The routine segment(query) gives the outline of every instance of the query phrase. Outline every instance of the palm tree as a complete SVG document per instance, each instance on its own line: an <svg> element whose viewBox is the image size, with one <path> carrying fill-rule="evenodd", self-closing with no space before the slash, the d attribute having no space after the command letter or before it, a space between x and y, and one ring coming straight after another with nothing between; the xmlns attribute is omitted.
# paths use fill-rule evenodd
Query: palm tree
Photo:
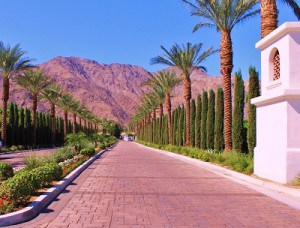
<svg viewBox="0 0 300 228"><path fill-rule="evenodd" d="M148 74L150 78L141 85L143 85L150 86L151 89L156 95L157 100L159 104L159 117L161 118L163 115L163 103L165 98L165 94L158 82L158 81L153 79L155 78L149 71Z"/></svg>
<svg viewBox="0 0 300 228"><path fill-rule="evenodd" d="M30 95L32 99L32 110L33 130L33 145L36 145L36 135L37 121L36 116L38 101L38 99L42 92L44 90L50 85L54 82L52 80L46 76L42 70L35 69L37 70L27 70L25 71L18 77L16 79L17 84L23 89L29 92Z"/></svg>
<svg viewBox="0 0 300 228"><path fill-rule="evenodd" d="M82 126L82 117L85 112L87 112L87 110L85 106L80 103L78 107L77 108L77 112L75 118L74 117L73 115L73 119L77 119L76 118L77 114L78 116L79 121L78 125L78 129L75 129L79 131L80 131Z"/></svg>
<svg viewBox="0 0 300 228"><path fill-rule="evenodd" d="M2 83L3 90L2 91L2 99L3 103L2 110L2 126L1 138L4 146L6 143L6 135L7 113L7 103L9 99L9 90L10 88L9 81L12 75L19 73L24 70L31 66L29 62L33 61L27 58L24 58L25 52L21 49L19 44L11 48L10 46L5 46L2 41L1 43L0 41L0 72L3 80Z"/></svg>
<svg viewBox="0 0 300 228"><path fill-rule="evenodd" d="M78 112L80 111L79 109L81 105L82 104L78 101L73 101L71 105L71 111L73 114L73 133L76 134L77 128L76 130L77 126L77 120L76 122Z"/></svg>
<svg viewBox="0 0 300 228"><path fill-rule="evenodd" d="M151 63L154 64L164 64L170 66L176 66L180 70L183 77L183 95L185 99L185 103L186 123L186 140L185 145L190 147L190 110L191 88L191 84L190 77L192 73L196 68L200 68L206 71L206 68L202 66L199 66L206 58L216 52L216 50L213 50L213 47L208 48L208 49L201 53L201 51L203 44L199 43L194 45L188 42L187 45L183 45L182 47L177 44L173 45L169 52L165 47L161 46L164 52L164 56L159 56L152 58Z"/></svg>
<svg viewBox="0 0 300 228"><path fill-rule="evenodd" d="M260 1L261 15L261 38L263 38L277 28L278 20L278 11L276 3L276 0L262 0ZM298 4L293 0L281 0L293 9L294 13L298 20L300 19L300 10Z"/></svg>
<svg viewBox="0 0 300 228"><path fill-rule="evenodd" d="M60 99L59 104L60 102L60 106L64 111L64 139L67 136L68 132L68 113L71 109L71 105L73 101L73 97L68 93L62 93Z"/></svg>
<svg viewBox="0 0 300 228"><path fill-rule="evenodd" d="M250 0L246 1L242 0L227 1L217 0L196 0L196 5L186 0L182 0L191 6L193 16L197 16L208 21L201 22L195 26L194 31L205 26L210 27L216 27L217 31L221 33L220 51L221 73L223 78L224 96L224 120L225 142L225 151L231 151L232 147L231 129L232 123L232 109L231 86L231 76L233 65L233 54L232 47L231 32L235 25L245 20L254 16L260 12L259 10L254 8L259 3L255 0Z"/></svg>
<svg viewBox="0 0 300 228"><path fill-rule="evenodd" d="M172 92L176 85L178 85L182 80L181 78L177 77L175 73L173 72L168 71L164 72L160 72L155 75L149 74L150 76L150 80L152 85L154 85L154 88L160 88L161 91L163 91L166 110L167 112L168 126L169 144L173 144L172 137L172 132L171 115L171 111L172 107L171 104L171 100Z"/></svg>
<svg viewBox="0 0 300 228"><path fill-rule="evenodd" d="M42 92L43 96L50 104L50 125L52 134L52 138L51 141L54 146L55 142L55 135L56 131L55 117L55 112L56 112L55 108L56 104L58 107L59 103L59 99L62 92L61 87L54 83L49 86Z"/></svg>
<svg viewBox="0 0 300 228"><path fill-rule="evenodd" d="M152 107L151 108L148 102L142 102L139 106L136 112L134 117L132 119L132 125L139 123L140 127L141 135L141 140L147 141L148 135L146 129L147 131L146 125L147 127L147 120Z"/></svg>
<svg viewBox="0 0 300 228"><path fill-rule="evenodd" d="M155 137L155 128L156 114L156 110L159 104L158 99L158 97L156 93L152 91L149 91L151 92L145 94L143 98L143 102L147 105L148 105L149 111L149 124L153 125L152 126L152 130L150 139L152 140L152 143L154 143ZM150 117L152 111L152 122L151 119Z"/></svg>

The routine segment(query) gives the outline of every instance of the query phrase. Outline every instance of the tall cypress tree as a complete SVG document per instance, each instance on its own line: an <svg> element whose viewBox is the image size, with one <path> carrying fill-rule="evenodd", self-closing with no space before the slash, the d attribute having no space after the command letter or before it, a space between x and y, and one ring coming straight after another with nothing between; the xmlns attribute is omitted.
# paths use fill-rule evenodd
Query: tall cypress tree
<svg viewBox="0 0 300 228"><path fill-rule="evenodd" d="M31 140L32 131L31 133L31 113L30 109L26 108L25 111L25 121L24 126L26 134L26 145L31 145L32 141Z"/></svg>
<svg viewBox="0 0 300 228"><path fill-rule="evenodd" d="M240 71L235 74L234 101L233 116L232 121L233 119L232 128L232 135L233 149L237 151L242 152L243 146L245 144L244 131L244 81L243 81L241 72Z"/></svg>
<svg viewBox="0 0 300 228"><path fill-rule="evenodd" d="M195 147L195 125L196 109L196 104L194 99L192 99L190 107L190 126L191 124L190 129L190 142L191 147Z"/></svg>
<svg viewBox="0 0 300 228"><path fill-rule="evenodd" d="M254 67L250 67L249 70L249 84L248 103L248 129L247 133L248 151L253 154L256 144L256 106L251 104L251 99L259 96L260 94L258 73Z"/></svg>
<svg viewBox="0 0 300 228"><path fill-rule="evenodd" d="M158 124L159 128L159 139L158 144L161 144L159 145L163 144L163 116L162 116L160 117L159 118L159 126Z"/></svg>
<svg viewBox="0 0 300 228"><path fill-rule="evenodd" d="M176 139L176 137L177 125L178 127L177 122L178 114L177 109L175 109L172 114L172 127L173 135L172 133L173 140L172 140L174 145L176 145L177 144Z"/></svg>
<svg viewBox="0 0 300 228"><path fill-rule="evenodd" d="M215 123L214 140L214 149L219 151L224 149L224 95L223 90L222 88L218 88L217 92L216 103Z"/></svg>
<svg viewBox="0 0 300 228"><path fill-rule="evenodd" d="M213 90L211 89L209 92L208 109L206 125L207 129L207 135L206 139L207 149L213 149L214 147L214 134L215 110L215 94Z"/></svg>
<svg viewBox="0 0 300 228"><path fill-rule="evenodd" d="M49 145L51 144L51 134L50 119L50 114L46 114L45 119L45 125L46 137L46 141L45 143Z"/></svg>
<svg viewBox="0 0 300 228"><path fill-rule="evenodd" d="M201 100L201 96L200 93L197 97L196 109L195 124L195 147L200 148L201 144L201 107L202 103Z"/></svg>
<svg viewBox="0 0 300 228"><path fill-rule="evenodd" d="M36 119L37 123L36 135L36 139L37 145L41 145L42 143L42 133L41 129L42 127L42 122L41 113L39 112L38 111L36 115L37 121Z"/></svg>
<svg viewBox="0 0 300 228"><path fill-rule="evenodd" d="M59 126L60 132L59 136L60 134L60 139L59 143L62 144L65 142L64 133L64 122L63 118L59 118Z"/></svg>
<svg viewBox="0 0 300 228"><path fill-rule="evenodd" d="M15 145L15 131L14 133L15 127L14 123L15 119L14 108L14 103L9 103L8 109L9 115L8 115L7 132L7 144L10 145Z"/></svg>
<svg viewBox="0 0 300 228"><path fill-rule="evenodd" d="M160 134L160 117L156 119L156 142L154 143L159 144L161 135Z"/></svg>
<svg viewBox="0 0 300 228"><path fill-rule="evenodd" d="M207 120L208 102L208 98L207 91L204 91L202 95L202 101L201 118L201 148L203 149L207 149L207 145L206 141L207 135L207 131L206 124Z"/></svg>
<svg viewBox="0 0 300 228"><path fill-rule="evenodd" d="M180 105L178 108L178 128L176 130L177 144L175 145L180 146L182 145L182 131L183 127L182 122L182 111Z"/></svg>
<svg viewBox="0 0 300 228"><path fill-rule="evenodd" d="M41 118L42 118L42 122L41 120L42 124L41 128L42 134L42 143L43 145L47 144L47 139L46 124L46 114L42 113Z"/></svg>
<svg viewBox="0 0 300 228"><path fill-rule="evenodd" d="M41 117L42 119L42 133L43 131L42 135L43 139L42 138L42 143L43 145L47 144L47 133L46 118L46 114L43 113Z"/></svg>
<svg viewBox="0 0 300 228"><path fill-rule="evenodd" d="M25 134L24 123L25 118L24 109L23 107L20 107L19 112L19 141L21 145L25 145L26 143L25 138L26 138Z"/></svg>
<svg viewBox="0 0 300 228"><path fill-rule="evenodd" d="M15 140L15 145L20 145L19 134L19 114L18 105L16 104L14 104L14 124Z"/></svg>

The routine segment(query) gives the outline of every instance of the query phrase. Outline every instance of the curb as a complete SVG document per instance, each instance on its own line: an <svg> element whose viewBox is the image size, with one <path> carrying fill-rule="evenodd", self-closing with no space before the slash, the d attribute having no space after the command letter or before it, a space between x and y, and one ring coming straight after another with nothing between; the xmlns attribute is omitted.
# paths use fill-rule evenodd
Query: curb
<svg viewBox="0 0 300 228"><path fill-rule="evenodd" d="M19 211L18 211L3 215L0 215L0 227L19 224L30 220L37 216L43 209L47 206L72 182L88 167L97 159L101 157L104 153L116 145L115 143L114 145L101 151L97 154L92 157L74 170L66 176L63 180L59 181L56 185L50 188L31 203L31 204Z"/></svg>
<svg viewBox="0 0 300 228"><path fill-rule="evenodd" d="M182 155L171 152L153 148L137 143L139 145L153 150L157 152L191 164L205 169L209 171L243 185L270 197L285 204L298 210L300 210L300 189L285 186L281 184L274 182L266 180L262 180L254 177L231 170L225 168L211 163L192 158Z"/></svg>

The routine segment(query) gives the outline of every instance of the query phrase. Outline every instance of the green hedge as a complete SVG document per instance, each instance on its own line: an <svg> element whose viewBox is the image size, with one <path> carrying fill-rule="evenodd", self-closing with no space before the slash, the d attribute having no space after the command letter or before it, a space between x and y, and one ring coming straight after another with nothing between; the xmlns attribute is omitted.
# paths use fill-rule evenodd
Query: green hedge
<svg viewBox="0 0 300 228"><path fill-rule="evenodd" d="M242 173L249 174L253 174L253 158L252 154L246 154L234 152L227 153L225 152L216 152L207 150L203 150L196 148L185 147L181 146L165 145L160 145L148 143L141 141L137 141L140 143L147 146L168 151L187 156L208 162L219 164L225 167Z"/></svg>

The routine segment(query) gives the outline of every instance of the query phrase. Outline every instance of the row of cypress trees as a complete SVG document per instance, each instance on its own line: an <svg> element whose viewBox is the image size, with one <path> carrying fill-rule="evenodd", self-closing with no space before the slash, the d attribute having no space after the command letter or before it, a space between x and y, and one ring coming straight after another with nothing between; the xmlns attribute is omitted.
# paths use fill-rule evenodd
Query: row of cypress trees
<svg viewBox="0 0 300 228"><path fill-rule="evenodd" d="M224 149L224 94L222 88L218 88L215 95L215 90L204 91L191 101L190 121L191 125L190 127L191 131L190 135L191 143L191 147L200 148L206 150L215 150L220 151ZM249 67L249 91L247 96L245 96L245 87L241 72L235 73L234 99L232 125L232 134L233 150L240 152L253 152L256 142L256 113L255 106L250 104L250 100L255 97L259 96L259 84L258 73L253 67ZM167 116L165 115L154 120L149 116L148 120L144 122L144 127L140 129L137 133L138 138L142 140L158 144L168 144ZM172 127L173 131L172 138L173 144L177 146L184 146L185 138L185 113L183 105L176 108L172 113ZM244 110L247 103L248 112L245 120Z"/></svg>
<svg viewBox="0 0 300 228"><path fill-rule="evenodd" d="M16 145L31 146L33 142L32 141L32 112L30 109L18 106L16 103L10 103L8 107L7 136L7 145L9 146ZM37 146L48 146L52 144L51 141L52 132L50 124L50 114L46 114L41 112L37 112ZM62 145L64 142L64 120L60 117L55 117L55 145ZM82 131L88 134L92 133L92 130L87 127L82 127L78 123L76 127L78 131ZM67 132L69 133L73 132L73 125L69 119Z"/></svg>

